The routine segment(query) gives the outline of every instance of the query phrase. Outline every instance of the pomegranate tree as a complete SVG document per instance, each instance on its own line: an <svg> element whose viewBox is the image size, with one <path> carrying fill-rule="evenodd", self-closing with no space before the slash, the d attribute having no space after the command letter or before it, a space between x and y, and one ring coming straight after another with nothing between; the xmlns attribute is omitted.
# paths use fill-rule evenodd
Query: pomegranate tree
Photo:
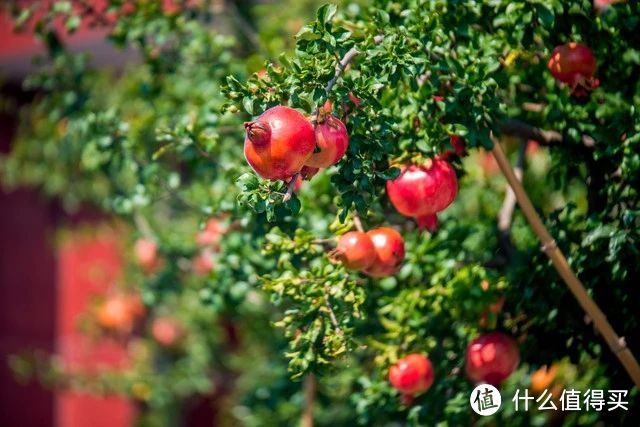
<svg viewBox="0 0 640 427"><path fill-rule="evenodd" d="M466 350L465 370L469 379L477 383L485 382L494 385L498 385L511 375L511 373L517 368L520 359L518 347L515 341L511 338L500 332L492 332L481 336L471 341Z"/></svg>
<svg viewBox="0 0 640 427"><path fill-rule="evenodd" d="M298 173L312 154L316 146L314 129L309 120L301 113L294 109L284 106L277 106L267 110L254 121L245 123L246 137L244 144L244 152L246 160L258 175L269 180L288 180L292 176Z"/></svg>
<svg viewBox="0 0 640 427"><path fill-rule="evenodd" d="M434 381L434 370L430 361L426 356L417 353L413 353L401 359L389 369L388 377L391 385L402 393L408 395L415 395L427 391L432 385Z"/></svg>
<svg viewBox="0 0 640 427"><path fill-rule="evenodd" d="M436 158L419 165L410 164L402 167L400 175L394 180L387 181L387 193L396 210L403 215L417 219L419 225L433 231L437 226L437 219L436 214L447 208L455 199L458 189L458 185L455 170L445 159Z"/></svg>

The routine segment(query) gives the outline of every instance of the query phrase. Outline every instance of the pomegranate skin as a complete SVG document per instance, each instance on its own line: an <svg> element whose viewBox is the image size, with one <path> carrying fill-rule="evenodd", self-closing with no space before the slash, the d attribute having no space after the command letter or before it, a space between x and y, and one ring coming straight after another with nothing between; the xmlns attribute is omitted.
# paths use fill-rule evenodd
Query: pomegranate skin
<svg viewBox="0 0 640 427"><path fill-rule="evenodd" d="M351 231L340 237L337 247L338 257L346 268L359 271L370 267L376 261L376 250L371 239L366 233L358 231Z"/></svg>
<svg viewBox="0 0 640 427"><path fill-rule="evenodd" d="M584 80L591 79L595 72L597 65L595 56L587 46L573 42L568 43L555 47L548 62L548 67L553 76L559 81L571 85L575 85Z"/></svg>
<svg viewBox="0 0 640 427"><path fill-rule="evenodd" d="M520 359L519 351L516 342L511 338L499 332L491 332L475 339L469 343L466 353L465 367L465 371L469 379L476 383L485 382L497 386L512 374L511 373L518 367Z"/></svg>
<svg viewBox="0 0 640 427"><path fill-rule="evenodd" d="M458 189L457 178L453 167L445 160L437 158L422 166L407 165L402 168L400 174L395 180L387 181L387 193L392 203L398 212L405 216L417 218L435 214L447 208L455 199Z"/></svg>
<svg viewBox="0 0 640 427"><path fill-rule="evenodd" d="M315 128L316 145L319 151L313 153L309 159L304 163L308 166L316 168L325 168L333 165L339 162L346 152L349 142L347 130L343 122L333 115L327 115L322 123L318 123Z"/></svg>
<svg viewBox="0 0 640 427"><path fill-rule="evenodd" d="M263 178L271 180L285 180L299 172L315 149L315 136L313 127L307 118L296 110L283 106L277 106L267 110L254 121L244 124L247 134L244 144L244 152L246 160L256 173Z"/></svg>
<svg viewBox="0 0 640 427"><path fill-rule="evenodd" d="M376 252L375 260L371 266L363 271L364 273L374 278L389 276L395 274L400 268L405 256L405 247L403 238L396 230L386 227L380 227L366 233L370 237Z"/></svg>
<svg viewBox="0 0 640 427"><path fill-rule="evenodd" d="M415 395L427 391L432 385L434 381L434 372L433 367L429 359L421 354L413 353L401 359L389 369L389 380L392 386L405 395Z"/></svg>
<svg viewBox="0 0 640 427"><path fill-rule="evenodd" d="M181 341L184 336L184 330L179 322L171 316L167 316L155 318L152 324L151 330L153 338L161 345L165 347L172 347Z"/></svg>

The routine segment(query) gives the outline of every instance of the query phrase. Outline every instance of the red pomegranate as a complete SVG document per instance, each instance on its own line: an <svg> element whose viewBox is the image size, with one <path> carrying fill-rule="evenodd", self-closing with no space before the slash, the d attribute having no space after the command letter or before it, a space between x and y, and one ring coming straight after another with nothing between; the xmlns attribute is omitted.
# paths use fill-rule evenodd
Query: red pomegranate
<svg viewBox="0 0 640 427"><path fill-rule="evenodd" d="M389 369L389 380L392 386L404 394L409 395L413 395L427 391L434 382L434 371L430 360L424 355L413 353L401 359Z"/></svg>
<svg viewBox="0 0 640 427"><path fill-rule="evenodd" d="M593 77L597 66L596 59L589 47L575 42L570 42L563 45L557 46L553 51L548 63L548 67L555 79L570 86L574 94L582 94L583 92L595 89L599 84L598 80Z"/></svg>
<svg viewBox="0 0 640 427"><path fill-rule="evenodd" d="M216 247L218 244L222 236L226 230L225 228L219 220L215 218L210 218L207 222L204 229L196 234L196 243L200 246L209 246Z"/></svg>
<svg viewBox="0 0 640 427"><path fill-rule="evenodd" d="M209 249L203 249L193 258L192 263L192 269L196 275L204 275L212 271L215 267L214 260L214 253Z"/></svg>
<svg viewBox="0 0 640 427"><path fill-rule="evenodd" d="M401 168L401 173L395 180L387 181L387 193L392 203L398 212L406 216L416 218L421 226L433 229L438 224L435 215L449 206L455 199L458 189L457 179L454 169L446 160L435 158L420 166L414 165L406 165Z"/></svg>
<svg viewBox="0 0 640 427"><path fill-rule="evenodd" d="M160 265L160 260L158 256L156 242L148 238L139 238L134 245L134 255L141 268L146 272L154 272Z"/></svg>
<svg viewBox="0 0 640 427"><path fill-rule="evenodd" d="M330 114L324 115L320 114L318 120L319 120L315 128L315 132L317 149L305 163L308 166L318 168L325 168L336 164L344 155L348 147L349 141L347 130L344 124L340 119Z"/></svg>
<svg viewBox="0 0 640 427"><path fill-rule="evenodd" d="M244 145L245 158L257 174L264 178L272 180L286 180L301 170L306 160L312 155L316 145L314 130L308 119L298 111L284 106L277 106L267 110L254 121L245 123L245 128L247 134Z"/></svg>
<svg viewBox="0 0 640 427"><path fill-rule="evenodd" d="M511 375L511 374L517 367L519 363L519 351L516 342L511 338L499 332L491 332L475 339L468 345L466 353L465 370L469 379L477 383L485 382L494 385L498 385Z"/></svg>
<svg viewBox="0 0 640 427"><path fill-rule="evenodd" d="M371 267L376 259L376 250L370 236L366 233L358 231L351 231L341 236L334 254L336 258L340 260L348 269L359 271Z"/></svg>
<svg viewBox="0 0 640 427"><path fill-rule="evenodd" d="M374 277L385 277L395 274L400 268L405 256L405 247L403 237L394 229L386 227L379 227L366 233L370 238L374 246L376 254L375 260L370 267L364 270L365 274Z"/></svg>
<svg viewBox="0 0 640 427"><path fill-rule="evenodd" d="M102 328L116 332L127 333L132 330L134 321L134 312L133 312L130 299L124 295L114 295L107 298L99 307L97 313L97 322Z"/></svg>
<svg viewBox="0 0 640 427"><path fill-rule="evenodd" d="M165 347L172 347L179 343L183 339L185 332L181 324L174 318L170 316L165 316L154 319L151 329L153 338L161 345Z"/></svg>

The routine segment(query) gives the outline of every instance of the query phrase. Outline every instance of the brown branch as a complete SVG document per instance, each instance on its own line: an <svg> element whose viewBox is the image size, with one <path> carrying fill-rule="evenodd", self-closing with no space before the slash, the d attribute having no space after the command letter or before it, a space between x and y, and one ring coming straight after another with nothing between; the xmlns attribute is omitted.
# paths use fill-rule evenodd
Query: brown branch
<svg viewBox="0 0 640 427"><path fill-rule="evenodd" d="M283 196L282 201L286 202L291 199L293 193L295 189L296 184L298 177L301 175L299 171L298 173L294 174L288 184L286 192Z"/></svg>
<svg viewBox="0 0 640 427"><path fill-rule="evenodd" d="M511 119L504 122L501 127L501 132L507 135L516 136L528 140L533 140L544 146L558 145L563 143L562 133L554 130L544 130L527 124L516 119ZM586 135L582 135L581 140L584 146L590 148L594 146L597 142L590 136L585 134Z"/></svg>
<svg viewBox="0 0 640 427"><path fill-rule="evenodd" d="M353 46L342 58L336 65L334 77L329 81L325 87L325 92L327 95L330 93L337 81L343 73L346 68L351 62L360 52ZM379 44L383 41L384 37L383 35L378 35L374 37L374 43Z"/></svg>
<svg viewBox="0 0 640 427"><path fill-rule="evenodd" d="M301 427L313 427L314 423L313 412L315 404L316 390L317 387L315 375L311 373L305 377L303 388L304 386L304 409L302 414L301 423L300 422Z"/></svg>
<svg viewBox="0 0 640 427"><path fill-rule="evenodd" d="M325 284L324 289L323 287L324 299L325 305L328 311L331 322L334 328L338 334L342 335L342 330L340 327L336 316L330 301L330 292L329 286Z"/></svg>
<svg viewBox="0 0 640 427"><path fill-rule="evenodd" d="M542 222L526 192L510 165L499 142L493 137L494 146L492 152L501 170L515 194L516 199L524 215L531 227L542 243L542 249L552 262L556 270L588 316L592 319L597 330L603 337L612 351L618 358L637 387L640 388L640 366L633 354L627 346L624 337L619 337L600 308L593 300L569 265L564 255Z"/></svg>
<svg viewBox="0 0 640 427"><path fill-rule="evenodd" d="M353 211L352 216L353 216L352 220L353 220L354 225L358 231L363 232L364 232L364 229L361 220L357 211Z"/></svg>
<svg viewBox="0 0 640 427"><path fill-rule="evenodd" d="M498 241L506 257L511 258L515 250L511 237L511 229L516 202L515 194L508 184L503 203L498 215L497 223L498 231ZM526 157L527 140L523 139L519 149L518 159L514 169L514 173L517 179L521 182L523 176L525 155Z"/></svg>

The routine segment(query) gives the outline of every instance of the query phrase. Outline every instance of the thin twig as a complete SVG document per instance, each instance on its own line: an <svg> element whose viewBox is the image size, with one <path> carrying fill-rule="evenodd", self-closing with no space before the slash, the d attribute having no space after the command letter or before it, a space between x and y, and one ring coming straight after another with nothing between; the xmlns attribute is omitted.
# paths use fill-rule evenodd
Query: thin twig
<svg viewBox="0 0 640 427"><path fill-rule="evenodd" d="M498 238L500 246L503 250L506 257L511 257L515 250L511 237L511 229L516 202L515 194L508 183L503 203L498 215L497 228L498 226ZM525 156L528 143L526 139L522 139L519 151L518 159L514 169L514 173L518 180L522 180Z"/></svg>
<svg viewBox="0 0 640 427"><path fill-rule="evenodd" d="M293 192L294 192L297 180L301 175L299 171L298 173L294 174L288 184L287 187L286 193L284 194L282 198L283 202L286 202L291 199Z"/></svg>
<svg viewBox="0 0 640 427"><path fill-rule="evenodd" d="M229 1L225 1L225 5L228 6L228 10L233 19L236 21L240 30L253 46L255 50L264 55L267 59L271 59L271 56L260 40L254 28L245 18L241 13L236 4L233 0Z"/></svg>
<svg viewBox="0 0 640 427"><path fill-rule="evenodd" d="M353 46L342 58L336 65L334 77L329 81L325 87L325 92L328 96L337 81L343 73L346 68L351 62L360 52ZM374 37L374 44L380 44L384 39L384 35L378 35Z"/></svg>
<svg viewBox="0 0 640 427"><path fill-rule="evenodd" d="M354 225L358 231L363 232L364 232L364 229L361 220L357 211L353 211L352 216L354 218L352 218Z"/></svg>
<svg viewBox="0 0 640 427"><path fill-rule="evenodd" d="M533 140L545 146L557 145L563 143L563 138L560 132L553 130L545 130L531 126L525 123L515 119L511 119L504 122L501 127L501 132L506 135L517 136L524 139ZM581 141L585 147L592 148L597 142L590 136L585 134L581 136Z"/></svg>
<svg viewBox="0 0 640 427"><path fill-rule="evenodd" d="M332 306L330 302L330 291L329 287L326 283L323 289L324 291L324 299L325 305L328 311L331 322L335 330L338 334L342 335L342 330L339 325L338 321Z"/></svg>

